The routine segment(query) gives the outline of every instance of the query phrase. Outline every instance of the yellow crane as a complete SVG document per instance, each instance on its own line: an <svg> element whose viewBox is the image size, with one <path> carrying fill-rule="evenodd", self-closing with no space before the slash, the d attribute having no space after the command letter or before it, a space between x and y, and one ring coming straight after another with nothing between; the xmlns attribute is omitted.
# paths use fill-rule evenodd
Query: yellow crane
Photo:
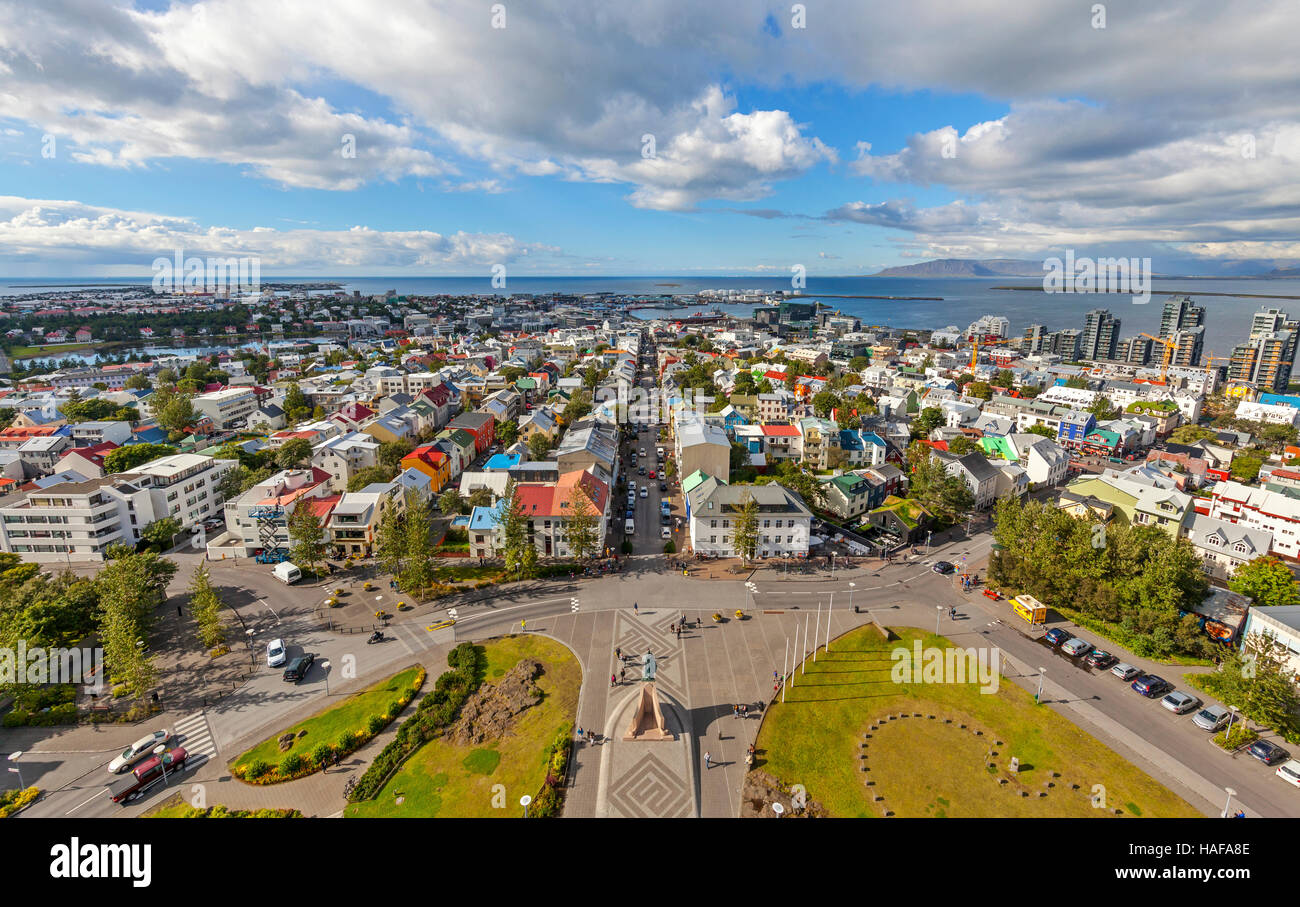
<svg viewBox="0 0 1300 907"><path fill-rule="evenodd" d="M977 364L978 353L979 349L979 339L978 335L974 335L974 345L969 368L973 371Z"/></svg>
<svg viewBox="0 0 1300 907"><path fill-rule="evenodd" d="M1141 331L1141 336L1146 337L1165 346L1165 351L1162 358L1160 375L1161 383L1167 385L1167 373L1172 357L1173 353L1177 346L1177 344L1165 338L1157 337Z"/></svg>

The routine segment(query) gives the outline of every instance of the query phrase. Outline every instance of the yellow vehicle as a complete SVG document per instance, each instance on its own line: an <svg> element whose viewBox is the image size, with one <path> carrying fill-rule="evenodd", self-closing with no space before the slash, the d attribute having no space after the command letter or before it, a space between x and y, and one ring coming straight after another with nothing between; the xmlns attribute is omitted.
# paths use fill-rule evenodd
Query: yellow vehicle
<svg viewBox="0 0 1300 907"><path fill-rule="evenodd" d="M1023 594L1010 600L1012 607L1016 614L1026 620L1032 625L1038 625L1046 622L1046 607L1031 595Z"/></svg>

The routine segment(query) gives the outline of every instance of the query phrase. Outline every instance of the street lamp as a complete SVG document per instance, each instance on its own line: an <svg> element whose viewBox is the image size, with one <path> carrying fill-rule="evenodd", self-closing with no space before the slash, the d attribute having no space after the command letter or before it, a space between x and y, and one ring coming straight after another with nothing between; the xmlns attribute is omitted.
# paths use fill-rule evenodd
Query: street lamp
<svg viewBox="0 0 1300 907"><path fill-rule="evenodd" d="M930 552L931 539L932 535L932 531L927 531L926 553L927 557Z"/></svg>
<svg viewBox="0 0 1300 907"><path fill-rule="evenodd" d="M18 762L19 758L23 755L23 751L17 751L8 756L7 759L15 764L8 770L18 774L20 790L26 787L23 780Z"/></svg>
<svg viewBox="0 0 1300 907"><path fill-rule="evenodd" d="M1230 787L1225 787L1224 789L1227 795L1227 798L1221 817L1225 818L1229 817L1232 797L1236 795L1236 791Z"/></svg>
<svg viewBox="0 0 1300 907"><path fill-rule="evenodd" d="M525 794L520 799L520 804L524 809L524 818L527 818L528 812L528 807L532 801L531 796Z"/></svg>
<svg viewBox="0 0 1300 907"><path fill-rule="evenodd" d="M852 601L853 591L856 584L851 581L848 583L849 591L849 607L852 612L853 606Z"/></svg>
<svg viewBox="0 0 1300 907"><path fill-rule="evenodd" d="M940 630L940 622L942 614L945 609L943 605L936 605L936 627L935 634L939 636Z"/></svg>
<svg viewBox="0 0 1300 907"><path fill-rule="evenodd" d="M322 659L320 663L323 672L325 687L325 695L329 696L328 683L328 676L330 665L330 661L327 659Z"/></svg>
<svg viewBox="0 0 1300 907"><path fill-rule="evenodd" d="M166 752L166 748L165 744L160 744L152 750L152 754L159 756L163 774L164 785L167 786L167 763L164 757Z"/></svg>
<svg viewBox="0 0 1300 907"><path fill-rule="evenodd" d="M1229 723L1225 731L1225 742L1230 742L1230 735L1235 716L1238 711L1237 706L1229 706L1230 710L1230 718Z"/></svg>
<svg viewBox="0 0 1300 907"><path fill-rule="evenodd" d="M1041 699L1045 675L1045 667L1040 666L1039 669L1040 674L1037 692L1035 698L1036 704L1041 704Z"/></svg>

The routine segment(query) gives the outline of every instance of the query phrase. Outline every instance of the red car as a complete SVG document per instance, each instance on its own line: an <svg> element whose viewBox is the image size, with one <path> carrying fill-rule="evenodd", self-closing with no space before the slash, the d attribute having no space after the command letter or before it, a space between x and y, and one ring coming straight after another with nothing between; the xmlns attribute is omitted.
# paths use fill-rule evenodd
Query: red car
<svg viewBox="0 0 1300 907"><path fill-rule="evenodd" d="M656 478L656 474L655 470L650 470L648 476L648 478L652 480Z"/></svg>

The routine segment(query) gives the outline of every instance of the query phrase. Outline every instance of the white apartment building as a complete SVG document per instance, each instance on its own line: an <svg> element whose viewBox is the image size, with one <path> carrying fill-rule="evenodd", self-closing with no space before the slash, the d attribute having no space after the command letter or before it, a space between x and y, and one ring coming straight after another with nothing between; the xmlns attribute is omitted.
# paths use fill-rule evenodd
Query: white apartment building
<svg viewBox="0 0 1300 907"><path fill-rule="evenodd" d="M169 516L179 520L185 529L222 514L222 499L216 487L224 475L239 464L234 460L219 460L209 456L197 454L176 454L157 459L141 465L121 477L140 487L148 490L153 499L153 507L158 519Z"/></svg>
<svg viewBox="0 0 1300 907"><path fill-rule="evenodd" d="M330 474L329 484L332 490L344 493L352 477L361 469L377 464L380 442L371 435L364 432L355 431L317 444L313 447L312 464Z"/></svg>
<svg viewBox="0 0 1300 907"><path fill-rule="evenodd" d="M22 492L0 499L0 550L20 555L24 560L42 563L85 561L103 562L107 547L117 543L133 545L139 541L141 530L156 519L151 492L119 475L85 481L60 483L38 491Z"/></svg>
<svg viewBox="0 0 1300 907"><path fill-rule="evenodd" d="M1216 484L1210 511L1211 518L1272 532L1272 552L1293 558L1300 557L1300 501L1282 494L1229 481Z"/></svg>
<svg viewBox="0 0 1300 907"><path fill-rule="evenodd" d="M199 395L192 399L192 404L195 410L209 417L216 427L223 429L233 427L235 423L245 420L257 409L257 398L252 388L244 387L228 387L221 390Z"/></svg>

